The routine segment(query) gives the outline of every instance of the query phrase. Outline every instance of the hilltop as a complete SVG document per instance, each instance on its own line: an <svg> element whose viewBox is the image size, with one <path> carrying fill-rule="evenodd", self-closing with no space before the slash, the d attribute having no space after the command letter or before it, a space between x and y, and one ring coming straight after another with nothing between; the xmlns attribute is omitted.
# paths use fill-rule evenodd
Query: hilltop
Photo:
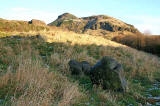
<svg viewBox="0 0 160 106"><path fill-rule="evenodd" d="M69 30L80 33L87 33L94 34L91 32L100 32L97 34L101 35L105 35L105 33L108 33L121 31L121 32L125 31L133 33L140 32L132 25L128 24L124 22L109 16L103 15L92 16L79 18L69 13L65 13L61 15L56 19L56 20L49 24L47 25L54 26L55 26L68 29Z"/></svg>

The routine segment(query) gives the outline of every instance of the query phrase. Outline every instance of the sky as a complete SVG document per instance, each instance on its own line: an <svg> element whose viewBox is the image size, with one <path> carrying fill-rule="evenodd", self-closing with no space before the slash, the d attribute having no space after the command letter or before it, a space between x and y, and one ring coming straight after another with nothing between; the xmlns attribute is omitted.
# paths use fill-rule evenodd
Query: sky
<svg viewBox="0 0 160 106"><path fill-rule="evenodd" d="M123 21L129 24L132 24L142 32L149 32L152 34L160 35L160 0L0 0L0 18L2 18L12 20L23 20L28 21L32 19L37 19L45 21L47 23L49 23L53 21L60 15L67 12L73 14L78 17L83 17L95 15L106 15L114 17Z"/></svg>

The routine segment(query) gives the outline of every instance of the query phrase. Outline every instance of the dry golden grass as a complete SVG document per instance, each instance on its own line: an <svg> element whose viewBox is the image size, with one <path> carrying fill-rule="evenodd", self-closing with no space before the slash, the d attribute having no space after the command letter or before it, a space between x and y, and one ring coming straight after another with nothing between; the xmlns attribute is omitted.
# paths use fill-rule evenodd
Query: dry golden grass
<svg viewBox="0 0 160 106"><path fill-rule="evenodd" d="M17 31L21 32L22 31L26 32L33 31L40 31L45 30L43 31L48 30L49 30L48 26L41 26L30 24L26 21L24 21L10 20L0 19L0 31L7 32L12 32Z"/></svg>
<svg viewBox="0 0 160 106"><path fill-rule="evenodd" d="M3 95L0 96L7 98L10 98L9 102L4 103L3 105L8 106L8 105L17 106L49 106L54 105L65 106L73 104L77 98L81 98L84 94L80 92L77 83L73 83L69 81L66 77L57 72L49 72L49 67L46 67L43 62L37 51L35 51L31 48L31 44L29 43L26 45L20 45L23 50L26 46L28 47L26 51L22 50L19 55L15 55L12 51L12 53L8 53L7 55L12 54L13 63L10 61L11 62L8 67L6 73L0 75L0 88L3 92ZM5 49L9 51L13 49L11 48L7 48ZM17 65L15 70L13 69L14 65ZM4 100L2 101L6 101L8 100ZM4 69L3 72L5 71Z"/></svg>

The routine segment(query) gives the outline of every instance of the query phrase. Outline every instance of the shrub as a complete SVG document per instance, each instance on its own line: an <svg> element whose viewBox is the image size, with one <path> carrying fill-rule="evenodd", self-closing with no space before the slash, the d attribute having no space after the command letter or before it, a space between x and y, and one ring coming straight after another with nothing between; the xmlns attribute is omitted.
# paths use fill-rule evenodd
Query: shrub
<svg viewBox="0 0 160 106"><path fill-rule="evenodd" d="M144 34L138 33L137 34L127 35L120 35L113 38L112 40L126 45L137 49L140 50L154 54L158 55L159 57L160 55L160 36L142 35Z"/></svg>

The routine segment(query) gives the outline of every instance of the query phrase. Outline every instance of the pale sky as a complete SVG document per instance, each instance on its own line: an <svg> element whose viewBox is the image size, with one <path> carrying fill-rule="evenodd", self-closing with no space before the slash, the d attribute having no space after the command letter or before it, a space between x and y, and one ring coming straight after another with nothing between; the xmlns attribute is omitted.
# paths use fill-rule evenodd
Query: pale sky
<svg viewBox="0 0 160 106"><path fill-rule="evenodd" d="M60 15L66 12L68 12L77 16L78 17L84 17L94 15L101 15L99 14L108 15L114 17L123 21L129 24L132 24L142 32L146 31L150 31L153 34L158 34L160 35L160 0L1 0L0 7L0 18L8 19L13 20L24 20L28 21L32 19L37 19L45 21L47 23L49 23L53 21Z"/></svg>

